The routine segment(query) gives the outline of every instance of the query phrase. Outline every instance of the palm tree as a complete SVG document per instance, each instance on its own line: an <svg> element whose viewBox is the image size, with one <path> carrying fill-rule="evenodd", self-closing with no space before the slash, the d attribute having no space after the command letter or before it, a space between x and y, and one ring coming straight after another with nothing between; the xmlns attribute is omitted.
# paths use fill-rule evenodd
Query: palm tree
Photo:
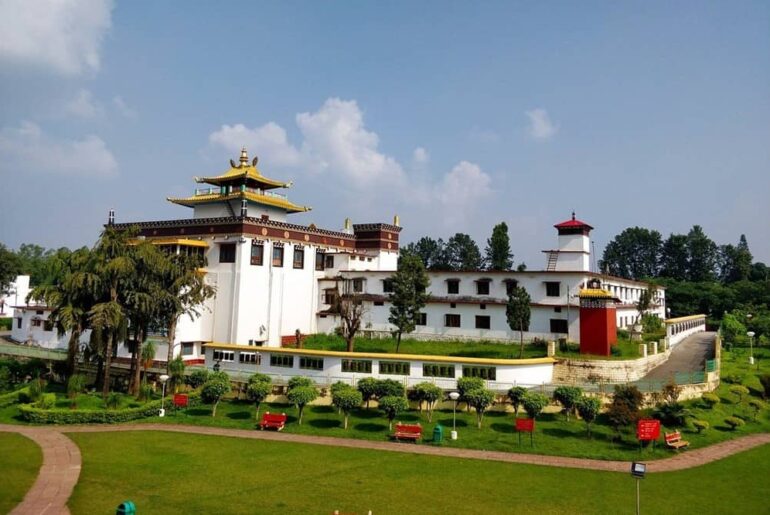
<svg viewBox="0 0 770 515"><path fill-rule="evenodd" d="M151 367L154 360L157 348L155 342L151 341L147 341L144 345L141 352L141 358L143 373L142 381L146 381L146 373L147 369Z"/></svg>

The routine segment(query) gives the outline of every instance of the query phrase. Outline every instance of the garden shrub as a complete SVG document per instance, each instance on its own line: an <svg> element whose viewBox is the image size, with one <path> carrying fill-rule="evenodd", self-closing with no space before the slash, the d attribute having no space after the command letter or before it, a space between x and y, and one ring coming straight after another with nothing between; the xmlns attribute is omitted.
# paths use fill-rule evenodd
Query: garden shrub
<svg viewBox="0 0 770 515"><path fill-rule="evenodd" d="M82 374L74 374L68 379L67 388L67 395L71 400L71 407L76 409L77 402L76 400L78 395L85 391L86 383L86 377Z"/></svg>
<svg viewBox="0 0 770 515"><path fill-rule="evenodd" d="M0 365L0 392L4 392L11 389L13 385L12 377L10 369L6 366Z"/></svg>
<svg viewBox="0 0 770 515"><path fill-rule="evenodd" d="M653 413L653 417L662 421L663 424L669 426L681 426L685 424L685 420L690 414L689 410L685 409L678 401L682 389L677 385L675 381L671 380L665 384L660 393L663 402L657 404Z"/></svg>
<svg viewBox="0 0 770 515"><path fill-rule="evenodd" d="M376 394L377 388L377 384L378 380L372 377L368 377L362 379L358 381L356 386L358 390L362 395L363 401L367 402L366 403L366 408L369 408L370 401Z"/></svg>
<svg viewBox="0 0 770 515"><path fill-rule="evenodd" d="M483 417L484 414L487 410L494 402L495 395L492 391L485 388L478 388L473 390L466 392L466 402L476 410L477 418L477 425L479 429L481 429Z"/></svg>
<svg viewBox="0 0 770 515"><path fill-rule="evenodd" d="M208 379L201 391L201 397L204 402L208 404L213 404L212 411L212 417L215 417L217 407L222 397L231 391L231 386L229 376L223 372L215 372L210 374Z"/></svg>
<svg viewBox="0 0 770 515"><path fill-rule="evenodd" d="M515 386L510 389L507 394L513 406L515 415L517 413L523 401L523 399L527 393L527 389L519 386Z"/></svg>
<svg viewBox="0 0 770 515"><path fill-rule="evenodd" d="M397 396L404 397L405 391L403 384L398 381L391 379L386 379L382 380L377 380L375 387L375 393L378 399L389 396Z"/></svg>
<svg viewBox="0 0 770 515"><path fill-rule="evenodd" d="M206 369L195 369L190 375L185 377L185 383L195 390L205 384L208 379L209 371Z"/></svg>
<svg viewBox="0 0 770 515"><path fill-rule="evenodd" d="M105 404L108 409L118 409L120 402L120 395L116 392L110 392L105 400Z"/></svg>
<svg viewBox="0 0 770 515"><path fill-rule="evenodd" d="M763 398L770 399L770 374L764 374L759 376L759 380L763 388Z"/></svg>
<svg viewBox="0 0 770 515"><path fill-rule="evenodd" d="M584 421L586 423L588 436L591 438L591 426L600 412L602 404L600 398L583 396L576 402L576 408L579 415Z"/></svg>
<svg viewBox="0 0 770 515"><path fill-rule="evenodd" d="M643 404L644 399L643 395L636 386L616 385L614 390L613 399L610 405L607 413L610 423L619 436L621 428L635 423L639 415L639 411Z"/></svg>
<svg viewBox="0 0 770 515"><path fill-rule="evenodd" d="M708 392L703 394L701 398L704 403L708 409L712 409L715 405L720 403L721 399L714 393Z"/></svg>
<svg viewBox="0 0 770 515"><path fill-rule="evenodd" d="M428 414L428 419L430 423L432 420L432 413L436 403L441 397L443 393L442 389L434 384L429 382L423 382L416 385L415 386L413 391L420 410L422 410L422 404L425 403Z"/></svg>
<svg viewBox="0 0 770 515"><path fill-rule="evenodd" d="M614 345L610 347L610 352L611 356L619 357L623 354L622 353L621 349L616 345Z"/></svg>
<svg viewBox="0 0 770 515"><path fill-rule="evenodd" d="M32 380L29 385L28 394L29 402L36 402L42 395L44 391L45 385L45 381L39 377Z"/></svg>
<svg viewBox="0 0 770 515"><path fill-rule="evenodd" d="M264 374L258 373L254 373L249 379L246 391L247 398L254 403L256 408L255 416L258 420L259 417L259 409L260 405L272 391L272 381L270 377Z"/></svg>
<svg viewBox="0 0 770 515"><path fill-rule="evenodd" d="M154 392L153 386L147 383L142 383L139 388L138 400L143 401L149 400L152 396Z"/></svg>
<svg viewBox="0 0 770 515"><path fill-rule="evenodd" d="M353 387L343 383L338 383L342 385L333 390L332 397L332 402L344 415L344 429L348 429L348 421L350 412L354 409L360 406L363 402L363 397L360 391Z"/></svg>
<svg viewBox="0 0 770 515"><path fill-rule="evenodd" d="M113 410L89 410L67 409L44 409L30 405L23 405L19 407L21 416L25 421L38 424L79 424L102 423L113 423L124 422L157 415L162 401L156 400L136 408Z"/></svg>
<svg viewBox="0 0 770 515"><path fill-rule="evenodd" d="M302 422L303 412L306 405L314 401L318 396L318 392L315 386L308 386L300 384L301 385L288 389L287 396L291 403L296 405L299 413L298 422L301 426Z"/></svg>
<svg viewBox="0 0 770 515"><path fill-rule="evenodd" d="M692 421L693 426L694 426L699 434L706 430L710 427L710 425L708 421L696 419Z"/></svg>
<svg viewBox="0 0 770 515"><path fill-rule="evenodd" d="M724 381L731 384L741 384L744 382L745 376L744 374L734 373L730 373L732 374L729 374L724 377Z"/></svg>
<svg viewBox="0 0 770 515"><path fill-rule="evenodd" d="M743 397L749 395L750 392L748 388L744 386L739 384L734 385L730 386L729 391L738 397L738 401L739 405L743 400Z"/></svg>
<svg viewBox="0 0 770 515"><path fill-rule="evenodd" d="M0 395L0 408L8 406L14 404L18 403L22 403L22 397L26 400L28 400L28 387L26 386L18 390L10 392Z"/></svg>
<svg viewBox="0 0 770 515"><path fill-rule="evenodd" d="M757 399L751 399L747 402L752 411L753 415L752 420L756 421L757 416L759 413L765 406L763 402Z"/></svg>
<svg viewBox="0 0 770 515"><path fill-rule="evenodd" d="M529 418L535 419L549 403L549 399L544 395L530 391L523 399L523 407Z"/></svg>
<svg viewBox="0 0 770 515"><path fill-rule="evenodd" d="M400 412L407 411L409 406L407 400L402 396L386 396L378 400L379 408L386 416L389 422L389 430L392 430L392 422Z"/></svg>
<svg viewBox="0 0 770 515"><path fill-rule="evenodd" d="M315 387L315 383L309 377L299 376L295 376L290 378L288 382L288 390L291 390L295 388L302 387Z"/></svg>
<svg viewBox="0 0 770 515"><path fill-rule="evenodd" d="M738 417L732 416L725 419L725 423L730 427L730 429L734 430L741 426L745 424L744 420Z"/></svg>
<svg viewBox="0 0 770 515"><path fill-rule="evenodd" d="M569 420L570 414L574 412L576 404L583 394L582 389L578 387L564 386L558 386L553 393L553 399L560 403L563 407L563 411L566 415L566 419Z"/></svg>
<svg viewBox="0 0 770 515"><path fill-rule="evenodd" d="M45 393L41 395L36 404L36 407L43 409L51 409L55 406L56 400L56 395L53 393Z"/></svg>

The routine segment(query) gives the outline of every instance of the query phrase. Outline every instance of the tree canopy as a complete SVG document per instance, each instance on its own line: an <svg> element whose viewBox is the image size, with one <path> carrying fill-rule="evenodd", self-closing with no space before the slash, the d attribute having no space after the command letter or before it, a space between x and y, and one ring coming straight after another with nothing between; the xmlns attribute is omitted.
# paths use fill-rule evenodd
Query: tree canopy
<svg viewBox="0 0 770 515"><path fill-rule="evenodd" d="M487 241L487 246L485 250L486 261L489 270L503 271L512 269L513 263L513 254L511 250L507 224L504 221L494 226L491 237Z"/></svg>

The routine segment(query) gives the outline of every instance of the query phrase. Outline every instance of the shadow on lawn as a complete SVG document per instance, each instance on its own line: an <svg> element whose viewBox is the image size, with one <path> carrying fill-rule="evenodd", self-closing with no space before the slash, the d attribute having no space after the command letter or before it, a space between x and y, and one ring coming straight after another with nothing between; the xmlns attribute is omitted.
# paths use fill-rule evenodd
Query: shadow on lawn
<svg viewBox="0 0 770 515"><path fill-rule="evenodd" d="M365 423L360 423L352 426L357 430L364 432L374 433L379 432L386 431L388 428L387 424Z"/></svg>
<svg viewBox="0 0 770 515"><path fill-rule="evenodd" d="M323 418L325 419L314 419L307 421L307 424L320 429L326 429L337 428L342 427L342 420L329 419Z"/></svg>
<svg viewBox="0 0 770 515"><path fill-rule="evenodd" d="M511 434L516 433L513 423L496 422L489 425L492 430L499 433Z"/></svg>
<svg viewBox="0 0 770 515"><path fill-rule="evenodd" d="M250 412L246 411L240 411L236 412L231 412L226 415L228 419L239 420L244 420L252 418L252 414Z"/></svg>

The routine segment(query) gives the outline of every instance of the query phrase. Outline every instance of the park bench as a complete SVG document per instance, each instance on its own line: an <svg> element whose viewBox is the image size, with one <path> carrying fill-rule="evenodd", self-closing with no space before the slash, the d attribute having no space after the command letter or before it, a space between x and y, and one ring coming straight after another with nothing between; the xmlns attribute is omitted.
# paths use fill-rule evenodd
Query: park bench
<svg viewBox="0 0 770 515"><path fill-rule="evenodd" d="M422 428L420 424L405 424L397 423L395 427L395 431L392 437L397 440L403 439L408 440L416 441L421 438L422 432Z"/></svg>
<svg viewBox="0 0 770 515"><path fill-rule="evenodd" d="M689 447L689 442L681 439L681 433L677 431L672 433L664 433L665 441L667 446L674 449L678 451L680 449Z"/></svg>
<svg viewBox="0 0 770 515"><path fill-rule="evenodd" d="M286 413L276 414L271 414L270 412L266 412L263 416L261 421L259 424L260 429L270 428L275 429L279 431L283 429L285 425L287 418Z"/></svg>

